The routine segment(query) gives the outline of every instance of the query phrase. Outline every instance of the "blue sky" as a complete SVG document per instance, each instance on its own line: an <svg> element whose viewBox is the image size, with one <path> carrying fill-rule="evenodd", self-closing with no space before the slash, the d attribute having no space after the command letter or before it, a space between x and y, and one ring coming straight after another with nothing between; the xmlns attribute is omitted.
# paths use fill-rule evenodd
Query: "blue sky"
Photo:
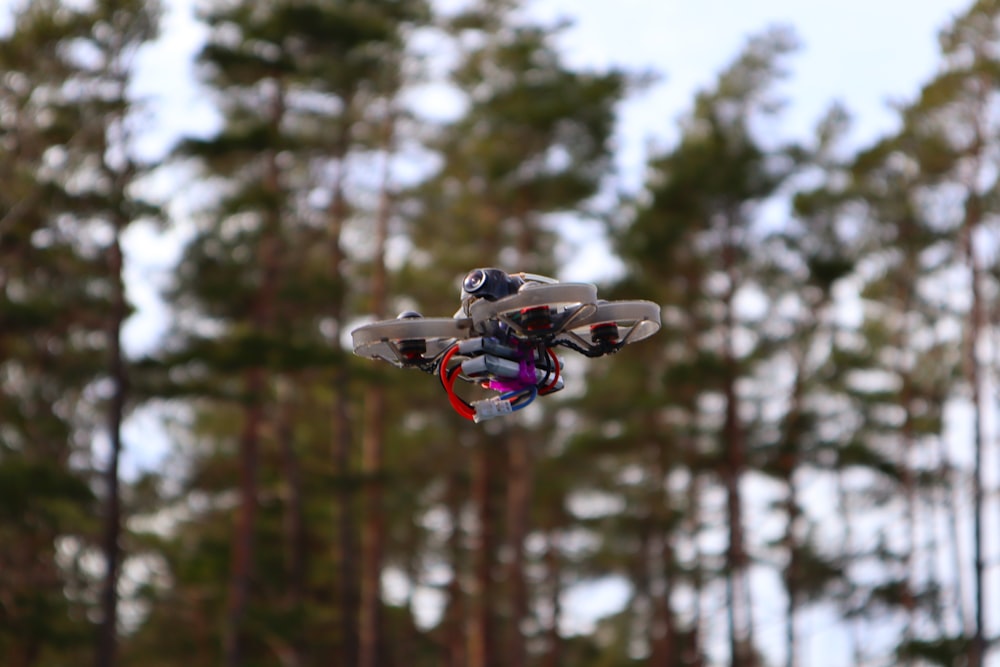
<svg viewBox="0 0 1000 667"><path fill-rule="evenodd" d="M648 92L626 103L621 131L625 163L641 161L641 148L650 139L666 143L672 138L677 116L688 106L697 90L710 84L716 74L736 55L748 36L778 23L794 27L804 47L791 60L791 76L786 87L789 103L788 130L795 135L805 133L833 100L841 101L857 117L859 141L868 140L891 127L893 119L887 102L911 98L937 65L937 33L950 18L970 5L972 0L840 0L698 0L526 0L527 11L545 22L567 17L575 24L558 39L569 63L581 67L622 67L660 72L664 78ZM209 116L209 105L192 85L191 59L205 32L192 18L193 0L166 0L167 8L163 39L142 58L147 74L137 82L137 92L151 97L160 109L157 132L148 138L151 151L179 133L200 130ZM455 5L455 0L441 1L443 5Z"/></svg>
<svg viewBox="0 0 1000 667"><path fill-rule="evenodd" d="M619 185L633 192L641 188L649 151L665 148L677 139L677 119L688 110L697 92L713 84L716 75L734 59L750 36L775 25L791 25L801 41L801 48L788 59L789 76L780 89L788 104L781 120L782 139L805 138L832 103L841 103L854 118L849 139L854 146L864 145L892 129L897 121L890 103L911 100L939 66L937 34L955 15L966 10L972 0L843 0L835 3L825 0L700 0L696 2L673 0L540 0L530 3L531 13L548 22L564 16L575 23L558 40L569 63L583 68L621 67L658 72L662 79L649 90L623 103L617 136ZM598 226L571 222L563 227L569 230L569 261L563 279L597 279L614 274L616 267L600 240Z"/></svg>
<svg viewBox="0 0 1000 667"><path fill-rule="evenodd" d="M696 2L664 0L536 0L535 13L544 19L567 15L577 23L560 41L570 62L583 66L624 66L655 69L665 77L654 89L625 105L622 138L624 144L623 167L631 170L641 159L646 141L670 142L675 136L675 120L690 104L696 91L711 84L716 74L732 60L749 36L777 23L793 26L803 46L790 60L791 75L783 89L790 103L785 117L790 135L804 136L833 101L841 101L856 118L855 141L863 144L891 128L895 120L887 103L912 98L934 71L938 62L937 32L955 15L971 5L971 0L845 0L834 2L823 0L700 0Z"/></svg>
<svg viewBox="0 0 1000 667"><path fill-rule="evenodd" d="M676 119L688 106L697 90L711 84L715 75L737 54L748 36L778 23L793 26L804 47L791 60L791 76L784 89L790 104L785 118L790 136L804 136L831 102L840 101L856 118L855 142L861 144L892 128L894 118L888 103L909 99L933 73L938 61L936 34L954 15L970 7L972 0L725 0L524 0L528 12L545 22L567 17L575 24L558 39L569 64L582 67L621 67L659 72L663 77L657 85L623 105L619 139L621 154L619 163L628 184L638 186L647 145L666 146L675 137ZM166 7L162 38L143 53L134 92L148 100L154 113L143 139L143 152L151 156L162 154L178 136L204 133L212 118L210 103L193 83L192 59L206 32L193 18L193 8L199 0L163 0ZM0 0L0 32L10 27L8 10L22 0ZM454 6L463 0L438 0L439 5Z"/></svg>

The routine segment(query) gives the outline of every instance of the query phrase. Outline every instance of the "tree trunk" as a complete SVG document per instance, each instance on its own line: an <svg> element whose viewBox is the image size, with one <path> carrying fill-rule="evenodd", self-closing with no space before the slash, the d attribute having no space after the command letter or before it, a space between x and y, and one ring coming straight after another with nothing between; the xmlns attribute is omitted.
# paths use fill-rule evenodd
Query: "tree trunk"
<svg viewBox="0 0 1000 667"><path fill-rule="evenodd" d="M846 590L845 601L846 610L844 612L850 644L853 664L860 665L866 663L861 639L862 633L861 624L863 620L852 606L856 597L857 586L851 577L850 565L855 558L854 515L845 479L847 475L842 465L838 463L838 468L836 472L837 492L837 502L840 520L843 527L843 536L840 557L840 562Z"/></svg>
<svg viewBox="0 0 1000 667"><path fill-rule="evenodd" d="M361 587L359 633L359 667L379 667L382 663L378 650L382 643L381 612L381 576L385 535L385 519L383 515L383 469L385 430L385 392L381 384L371 383L366 389L364 434L362 441L362 473L365 479L364 518L361 541ZM394 115L388 114L383 126L383 141L384 161L379 206L375 220L374 239L375 243L371 282L371 309L376 320L386 319L388 290L385 254L392 203L390 188Z"/></svg>
<svg viewBox="0 0 1000 667"><path fill-rule="evenodd" d="M914 627L916 620L916 581L915 577L917 561L917 490L914 472L913 453L915 442L913 404L914 397L913 370L903 356L898 372L900 377L899 407L903 410L903 422L899 435L900 480L905 498L904 517L908 538L905 573L902 583L901 601L906 617L906 622L903 629L903 642L908 645L915 638ZM896 328L893 343L895 349L904 352L911 349L909 319L914 299L914 288L919 272L918 259L913 252L907 252L904 258L899 282L896 286L896 297L898 304L900 321L894 324ZM917 233L908 219L902 222L900 233L907 239ZM908 658L904 664L913 664Z"/></svg>
<svg viewBox="0 0 1000 667"><path fill-rule="evenodd" d="M260 360L252 360L252 366L245 372L243 391L245 404L243 427L239 441L239 503L231 555L231 569L226 614L223 633L223 654L225 667L240 667L243 663L243 624L249 600L254 558L254 538L258 507L258 475L261 434L264 426L268 371ZM281 257L281 208L273 207L267 214L258 244L256 261L260 272L260 280L251 315L251 322L256 333L270 333L273 329L274 309ZM275 152L267 154L262 188L273 195L276 202L280 191L280 173ZM276 92L272 101L270 123L275 132L279 128L285 113L284 93L281 82L276 82Z"/></svg>
<svg viewBox="0 0 1000 667"><path fill-rule="evenodd" d="M974 411L973 424L974 467L973 475L974 553L975 631L969 650L969 667L982 667L986 649L985 628L985 615L986 601L984 547L983 543L984 501L984 445L983 426L984 410L978 353L979 343L984 325L984 313L980 285L981 271L976 253L975 234L981 219L980 205L976 194L970 190L966 200L965 219L962 229L962 245L970 281L971 301L965 348L964 371L970 390L970 400Z"/></svg>
<svg viewBox="0 0 1000 667"><path fill-rule="evenodd" d="M800 571L798 553L799 546L796 531L800 516L795 484L793 468L785 478L786 493L785 506L788 523L784 540L789 559L784 576L787 597L786 618L786 667L797 667L797 641L796 624L800 592Z"/></svg>
<svg viewBox="0 0 1000 667"><path fill-rule="evenodd" d="M955 626L958 634L969 636L974 632L969 624L968 571L963 565L965 561L960 533L962 510L963 505L961 495L954 482L954 467L950 460L946 444L943 437L938 437L934 440L937 464L935 473L942 482L940 489L940 504L945 514L943 535L934 541L940 546L932 551L939 556L936 560L939 568L938 581L942 583L953 575L955 579L955 590L953 607Z"/></svg>
<svg viewBox="0 0 1000 667"><path fill-rule="evenodd" d="M240 667L243 663L242 640L242 627L249 599L254 557L254 537L258 506L258 475L261 434L265 417L264 407L267 384L267 372L263 366L257 365L246 372L244 384L245 407L243 428L239 442L239 503L232 549L231 572L223 640L224 664L228 667ZM273 228L264 234L259 251L259 261L262 271L261 287L255 307L254 323L259 331L267 331L270 325L278 263L278 241L275 236L277 221L273 220Z"/></svg>
<svg viewBox="0 0 1000 667"><path fill-rule="evenodd" d="M461 517L463 504L461 499L462 495L458 472L450 474L447 481L446 503L448 507L451 523L451 530L447 542L447 551L450 561L452 573L447 589L447 600L443 619L444 629L444 654L442 662L447 667L464 667L468 664L464 626L466 619L466 608L462 587L463 557Z"/></svg>
<svg viewBox="0 0 1000 667"><path fill-rule="evenodd" d="M648 663L649 667L677 667L682 664L681 661L673 612L670 607L669 602L672 586L668 579L666 583L666 589L664 593L653 597L653 625L651 653Z"/></svg>
<svg viewBox="0 0 1000 667"><path fill-rule="evenodd" d="M739 398L736 386L740 373L734 345L735 325L735 300L737 279L735 268L736 242L735 237L735 213L728 216L726 233L727 237L722 253L723 269L729 280L729 288L724 298L725 320L723 324L725 340L722 355L724 370L723 389L725 409L722 433L724 456L722 476L725 487L729 538L726 553L727 585L727 601L730 631L730 653L733 667L754 667L752 620L752 609L746 569L748 565L744 538L743 511L740 485L746 465L746 456L743 430L739 414Z"/></svg>
<svg viewBox="0 0 1000 667"><path fill-rule="evenodd" d="M493 468L492 443L485 439L476 444L473 454L472 467L472 497L478 520L478 536L473 555L473 573L470 600L468 640L468 667L489 667L494 664L495 652L492 623L494 604L492 573L494 560L495 540L495 529L493 512L491 474Z"/></svg>
<svg viewBox="0 0 1000 667"><path fill-rule="evenodd" d="M698 535L701 528L701 516L700 507L702 482L700 473L695 463L696 455L694 443L688 443L687 452L690 459L691 481L686 495L688 536L695 554L695 562L691 576L693 603L690 647L684 657L684 664L691 667L701 667L703 652L701 644L702 638L701 626L703 617L704 575L701 563L704 561Z"/></svg>
<svg viewBox="0 0 1000 667"><path fill-rule="evenodd" d="M284 470L285 488L283 527L284 531L286 574L285 607L291 614L300 609L305 602L305 576L307 565L307 541L305 521L302 471L301 462L295 445L293 397L291 387L280 384L278 437L281 459ZM298 667L303 664L307 650L302 632L297 629L289 639L289 649L284 663L285 667Z"/></svg>
<svg viewBox="0 0 1000 667"><path fill-rule="evenodd" d="M351 467L353 432L349 412L347 388L351 382L346 355L342 355L332 381L332 439L331 456L336 477L336 506L334 554L338 577L336 582L335 599L338 607L340 652L343 664L353 666L359 663L359 591L354 509L355 493L351 479ZM347 215L347 203L345 199L346 158L350 123L346 121L341 129L341 140L334 157L338 162L329 208L328 238L330 245L330 270L335 286L331 299L331 316L333 323L332 344L339 347L343 324L346 314L346 282L344 278L344 253L340 242Z"/></svg>
<svg viewBox="0 0 1000 667"><path fill-rule="evenodd" d="M667 492L667 479L671 471L673 451L676 443L670 440L664 440L667 436L663 433L653 412L647 411L644 417L644 430L650 439L648 449L649 460L647 466L651 472L652 482L648 495L648 510L651 520L647 565L653 585L650 592L651 614L650 642L651 646L649 665L653 667L674 667L680 664L680 655L677 628L672 603L676 556L672 539L671 500Z"/></svg>
<svg viewBox="0 0 1000 667"><path fill-rule="evenodd" d="M663 516L656 519L649 542L649 566L655 569L656 584L650 594L651 614L650 642L651 647L648 665L652 667L677 667L681 664L678 637L674 614L671 604L673 589L673 571L672 562L674 558L669 536L662 524Z"/></svg>
<svg viewBox="0 0 1000 667"><path fill-rule="evenodd" d="M547 650L544 661L544 667L559 667L562 663L562 637L560 631L562 612L561 598L562 592L562 568L560 548L560 530L554 526L550 526L547 532L547 546L545 554L545 561L547 572L547 579L550 585L549 602L551 609L551 617L549 626L547 630Z"/></svg>
<svg viewBox="0 0 1000 667"><path fill-rule="evenodd" d="M681 452L690 475L690 481L686 490L683 526L694 553L694 564L690 575L693 599L691 638L688 651L684 656L684 664L690 667L700 667L703 663L702 637L701 626L703 617L704 569L702 565L706 560L703 556L699 537L702 527L702 489L703 481L702 462L696 435L700 414L698 403L700 383L688 381L682 388L679 402L686 416L681 445ZM694 297L695 289L689 289L685 307L691 318L684 335L684 349L689 359L696 359L700 353L700 343L699 336L704 324L698 316L698 306ZM691 287L701 282L698 273L689 269L685 274L686 283Z"/></svg>
<svg viewBox="0 0 1000 667"><path fill-rule="evenodd" d="M354 496L351 465L351 441L353 436L345 403L348 398L339 390L335 396L336 405L333 410L333 443L331 456L336 477L335 504L335 530L333 562L337 572L335 587L335 601L339 623L340 654L345 665L356 665L358 660L358 624L359 594L354 509Z"/></svg>
<svg viewBox="0 0 1000 667"><path fill-rule="evenodd" d="M528 531L532 462L530 444L523 429L515 427L510 430L507 440L508 465L507 518L507 527L509 558L506 587L509 597L509 611L508 630L506 642L506 667L525 667L527 659L525 640L522 627L528 615L529 605L527 585L525 575L524 542Z"/></svg>
<svg viewBox="0 0 1000 667"><path fill-rule="evenodd" d="M378 667L383 664L379 651L382 639L381 624L381 574L384 544L385 521L382 508L383 483L381 478L384 434L384 393L377 386L367 394L365 406L365 429L362 441L362 470L365 486L365 516L361 538L361 564L359 639L359 667Z"/></svg>
<svg viewBox="0 0 1000 667"><path fill-rule="evenodd" d="M232 548L231 565L227 607L223 639L224 664L228 667L239 667L243 664L242 627L248 603L253 563L253 535L255 528L258 505L257 490L257 477L259 461L259 437L263 419L263 394L266 380L263 368L255 368L248 372L244 385L244 389L249 403L244 414L244 424L239 443L239 505L237 509L235 532Z"/></svg>
<svg viewBox="0 0 1000 667"><path fill-rule="evenodd" d="M776 465L785 488L784 507L787 521L783 544L788 557L788 563L783 577L787 594L786 617L786 667L795 667L797 663L797 642L796 623L801 592L801 577L799 557L800 542L798 532L801 515L795 482L795 474L800 465L801 442L802 434L800 426L803 412L805 374L811 334L797 352L795 373L789 407L784 419L784 425ZM821 316L813 308L812 321L813 330L817 327Z"/></svg>
<svg viewBox="0 0 1000 667"><path fill-rule="evenodd" d="M122 448L122 425L128 388L128 381L121 341L121 333L127 314L127 307L123 274L123 256L119 225L108 251L108 273L113 289L110 319L107 330L109 375L113 388L107 415L107 430L110 447L104 477L106 494L102 547L105 564L105 571L100 594L101 618L96 656L96 667L110 667L116 663L117 643L118 600L117 586L120 573L122 555L121 536L122 513L120 495L119 465Z"/></svg>
<svg viewBox="0 0 1000 667"><path fill-rule="evenodd" d="M901 462L901 478L905 499L905 519L909 543L905 560L906 566L902 590L902 605L906 615L906 621L903 631L903 640L907 645L915 639L914 628L916 621L916 597L914 593L916 586L915 576L917 563L917 492L912 460L914 444L912 395L912 380L909 369L902 369L902 386L900 392L900 402L904 412L904 421L900 432ZM912 660L906 659L903 664L910 665ZM908 347L900 347L901 351Z"/></svg>

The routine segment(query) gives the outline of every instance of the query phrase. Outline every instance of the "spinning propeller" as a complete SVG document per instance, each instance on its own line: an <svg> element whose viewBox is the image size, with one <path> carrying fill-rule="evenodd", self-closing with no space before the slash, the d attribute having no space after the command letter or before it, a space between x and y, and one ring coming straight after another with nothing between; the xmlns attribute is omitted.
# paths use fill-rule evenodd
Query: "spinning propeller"
<svg viewBox="0 0 1000 667"><path fill-rule="evenodd" d="M403 312L397 319L370 323L352 331L354 352L363 357L383 360L402 368L415 368L438 375L456 413L477 422L521 410L539 397L563 389L562 363L553 348L564 347L592 358L614 353L626 345L652 336L660 327L660 306L649 301L599 301L596 286L584 283L561 283L551 278L526 273L508 274L499 269L487 268L472 270L462 282L461 307L453 318L425 318L413 311ZM481 385L499 395L469 403L453 390L458 379Z"/></svg>

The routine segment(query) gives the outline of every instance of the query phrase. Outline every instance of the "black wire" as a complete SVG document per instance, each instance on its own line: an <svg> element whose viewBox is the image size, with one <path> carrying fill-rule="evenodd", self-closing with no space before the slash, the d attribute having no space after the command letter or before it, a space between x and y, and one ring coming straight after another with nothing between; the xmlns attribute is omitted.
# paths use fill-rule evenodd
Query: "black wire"
<svg viewBox="0 0 1000 667"><path fill-rule="evenodd" d="M546 363L545 368L545 375L542 380L536 383L536 386L541 387L547 386L550 378L554 370L553 361L552 357L548 353L547 347L543 344L540 344L537 349L540 359L544 359Z"/></svg>
<svg viewBox="0 0 1000 667"><path fill-rule="evenodd" d="M564 339L557 342L558 344L571 349L589 358L597 358L604 355L606 351L594 348L588 349Z"/></svg>
<svg viewBox="0 0 1000 667"><path fill-rule="evenodd" d="M519 407L523 404L532 401L532 390L524 390L524 391L521 395L511 400L511 404L512 408Z"/></svg>

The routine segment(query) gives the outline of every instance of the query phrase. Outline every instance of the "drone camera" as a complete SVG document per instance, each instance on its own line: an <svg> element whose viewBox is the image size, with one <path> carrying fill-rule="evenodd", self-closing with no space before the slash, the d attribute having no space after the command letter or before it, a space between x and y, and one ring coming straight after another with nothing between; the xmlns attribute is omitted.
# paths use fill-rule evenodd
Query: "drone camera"
<svg viewBox="0 0 1000 667"><path fill-rule="evenodd" d="M462 283L462 290L465 295L483 298L489 301L494 301L516 293L523 283L520 279L511 276L502 270L493 268L475 269L467 274Z"/></svg>
<svg viewBox="0 0 1000 667"><path fill-rule="evenodd" d="M487 275L485 271L481 269L475 269L468 274L463 281L462 287L465 292L469 294L475 294L486 285L487 279Z"/></svg>

